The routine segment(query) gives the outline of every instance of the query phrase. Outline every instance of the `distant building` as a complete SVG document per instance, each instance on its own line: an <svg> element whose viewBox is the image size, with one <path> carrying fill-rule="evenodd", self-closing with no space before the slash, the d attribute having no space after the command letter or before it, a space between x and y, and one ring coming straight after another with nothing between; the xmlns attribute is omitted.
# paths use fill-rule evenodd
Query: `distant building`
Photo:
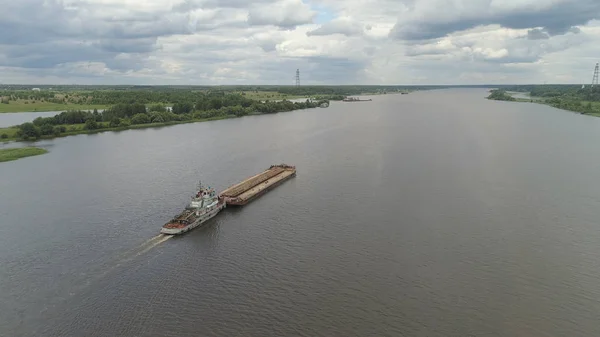
<svg viewBox="0 0 600 337"><path fill-rule="evenodd" d="M31 90L35 91L39 91L42 89L38 88L34 88Z"/></svg>

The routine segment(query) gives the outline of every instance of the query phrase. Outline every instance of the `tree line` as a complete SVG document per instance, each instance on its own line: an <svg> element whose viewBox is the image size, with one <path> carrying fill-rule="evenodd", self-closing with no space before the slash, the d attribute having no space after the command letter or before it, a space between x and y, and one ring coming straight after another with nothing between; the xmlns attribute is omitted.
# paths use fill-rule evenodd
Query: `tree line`
<svg viewBox="0 0 600 337"><path fill-rule="evenodd" d="M552 84L550 85L518 85L505 88L505 89L510 91L529 92L531 96L546 98L557 98L569 100L592 101L596 102L596 101L600 102L600 86L580 85L556 85Z"/></svg>
<svg viewBox="0 0 600 337"><path fill-rule="evenodd" d="M529 92L532 97L539 97L544 99L539 102L541 102L557 108L577 112L584 114L597 113L597 105L592 102L600 102L600 86L564 85L517 85L504 88L511 91ZM502 90L493 91L489 98L494 99L501 99L504 97L501 93Z"/></svg>
<svg viewBox="0 0 600 337"><path fill-rule="evenodd" d="M184 101L173 104L170 108L161 103L153 104L148 106L138 102L116 104L103 111L70 110L51 117L39 117L31 122L19 125L17 136L24 139L36 139L42 136L58 136L68 131L65 126L83 124L83 130L96 130L104 128L126 128L132 125L155 123L177 122L197 120L218 117L239 117L251 114L265 114L317 107L329 101L324 100L316 101L292 102L288 100L261 102L246 98L238 94L213 94L207 95L200 95L196 97L196 101Z"/></svg>
<svg viewBox="0 0 600 337"><path fill-rule="evenodd" d="M277 92L281 94L299 96L315 96L320 95L331 100L340 100L349 95L359 95L363 93L388 93L416 89L433 89L438 87L371 86L352 85L348 86L216 86L49 86L40 86L41 90L35 92L27 86L0 86L0 101L7 104L11 101L22 100L41 101L62 104L114 105L119 103L128 104L138 103L142 104L184 102L196 102L206 96L233 94L246 91L263 92Z"/></svg>

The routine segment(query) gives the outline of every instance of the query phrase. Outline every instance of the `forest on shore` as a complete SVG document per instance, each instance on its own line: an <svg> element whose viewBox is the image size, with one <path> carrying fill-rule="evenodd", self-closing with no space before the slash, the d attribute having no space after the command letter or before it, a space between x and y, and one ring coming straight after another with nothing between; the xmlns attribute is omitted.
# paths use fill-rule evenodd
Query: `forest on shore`
<svg viewBox="0 0 600 337"><path fill-rule="evenodd" d="M507 86L492 91L488 98L494 100L501 100L525 102L532 102L546 104L557 108L595 116L600 116L600 86L572 85L527 85ZM513 92L525 93L529 95L531 99L520 98L516 99L509 94Z"/></svg>
<svg viewBox="0 0 600 337"><path fill-rule="evenodd" d="M185 123L262 114L268 114L294 110L328 106L330 100L342 100L350 95L405 93L424 88L416 87L388 86L202 86L36 86L5 85L0 87L0 112L37 111L49 110L62 112L52 117L40 117L30 122L7 128L0 128L0 140L31 140L107 130L118 130Z"/></svg>
<svg viewBox="0 0 600 337"><path fill-rule="evenodd" d="M223 94L193 95L195 101L185 100L173 104L169 107L161 103L146 105L132 100L128 103L122 103L122 100L116 100L118 103L102 111L96 109L92 111L84 110L68 110L51 117L39 117L29 122L10 128L0 130L0 139L33 140L45 137L47 138L65 135L97 131L105 129L110 130L149 126L156 126L217 119L238 117L255 114L268 114L301 109L314 108L328 105L329 101L325 99L294 102L288 100L276 101L260 101L247 98L239 94Z"/></svg>

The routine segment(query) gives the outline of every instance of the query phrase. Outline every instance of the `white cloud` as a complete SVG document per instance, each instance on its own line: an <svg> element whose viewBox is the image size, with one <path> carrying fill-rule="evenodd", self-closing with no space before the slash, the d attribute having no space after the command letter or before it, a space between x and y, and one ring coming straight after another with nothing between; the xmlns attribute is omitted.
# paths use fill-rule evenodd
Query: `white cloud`
<svg viewBox="0 0 600 337"><path fill-rule="evenodd" d="M158 0L142 2L131 0L23 0L6 2L0 16L0 69L3 83L226 84L293 84L295 69L300 68L303 84L451 84L571 82L589 82L594 64L600 60L600 46L594 42L600 40L600 2L592 0L374 0L369 2L354 0L256 0Z"/></svg>
<svg viewBox="0 0 600 337"><path fill-rule="evenodd" d="M349 17L340 17L328 22L323 24L318 28L314 30L307 32L307 36L322 36L339 34L347 36L355 36L362 35L365 28L361 23L356 21Z"/></svg>

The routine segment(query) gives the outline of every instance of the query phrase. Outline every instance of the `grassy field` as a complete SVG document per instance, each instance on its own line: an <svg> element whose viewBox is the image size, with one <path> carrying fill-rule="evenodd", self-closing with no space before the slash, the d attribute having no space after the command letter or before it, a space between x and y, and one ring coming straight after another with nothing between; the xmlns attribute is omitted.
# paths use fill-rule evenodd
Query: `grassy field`
<svg viewBox="0 0 600 337"><path fill-rule="evenodd" d="M47 150L41 148L31 147L27 147L23 148L0 149L0 162L3 162L15 160L26 157L44 154L48 152Z"/></svg>
<svg viewBox="0 0 600 337"><path fill-rule="evenodd" d="M8 127L10 128L0 128L0 142L3 141L8 141L13 140L16 138L16 134L18 130L19 129L12 127ZM7 136L7 138L5 138L1 135L6 134Z"/></svg>
<svg viewBox="0 0 600 337"><path fill-rule="evenodd" d="M106 108L106 105L75 104L71 103L67 104L63 104L48 102L25 100L18 100L14 101L10 100L8 104L0 103L0 113L15 112L34 112L53 111L76 110L83 110L102 109Z"/></svg>

